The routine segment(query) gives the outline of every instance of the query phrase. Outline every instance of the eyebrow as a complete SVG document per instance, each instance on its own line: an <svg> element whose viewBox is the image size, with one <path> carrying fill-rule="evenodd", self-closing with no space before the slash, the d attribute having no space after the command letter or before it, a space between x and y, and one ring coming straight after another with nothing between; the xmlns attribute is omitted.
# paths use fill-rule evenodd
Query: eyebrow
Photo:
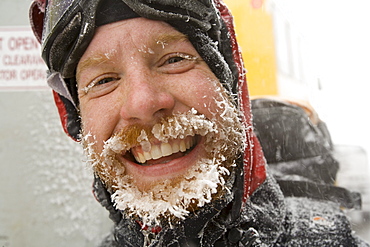
<svg viewBox="0 0 370 247"><path fill-rule="evenodd" d="M115 56L116 56L116 50L113 50L113 49L109 52L101 53L97 53L86 59L80 62L77 67L76 72L76 78L78 78L80 72L88 68L97 66L102 64L107 63Z"/></svg>
<svg viewBox="0 0 370 247"><path fill-rule="evenodd" d="M179 41L187 41L189 40L187 36L185 34L179 33L175 33L177 34L165 34L159 35L157 39L156 40L156 44L172 42Z"/></svg>

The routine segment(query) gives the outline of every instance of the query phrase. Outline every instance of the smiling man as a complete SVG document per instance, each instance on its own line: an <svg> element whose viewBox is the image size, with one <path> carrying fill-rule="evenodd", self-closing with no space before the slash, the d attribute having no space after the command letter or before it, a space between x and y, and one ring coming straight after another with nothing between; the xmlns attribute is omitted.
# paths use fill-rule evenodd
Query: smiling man
<svg viewBox="0 0 370 247"><path fill-rule="evenodd" d="M49 69L48 83L52 88L66 134L81 142L95 175L94 190L96 197L109 212L115 226L112 235L103 241L102 246L274 246L324 243L328 232L335 233L331 239L344 246L356 246L359 240L352 236L348 223L336 204L321 203L310 199L302 198L286 200L272 176L266 176L265 161L260 145L252 130L252 123L244 70L234 33L231 16L224 4L217 0L106 0L86 1L82 0L48 1L34 1L31 7L31 24L42 45L42 55ZM312 225L309 230L303 230L305 224L318 218L316 214L310 216L307 211L319 213L320 219L331 220L326 226L322 224ZM289 235L298 231L305 234ZM339 224L341 228L331 229Z"/></svg>
<svg viewBox="0 0 370 247"><path fill-rule="evenodd" d="M127 210L132 217L138 214L145 225L161 225L163 220L168 221L183 219L189 212L191 207L202 207L206 203L211 201L213 196L225 197L223 191L236 163L236 159L242 152L244 145L244 129L239 119L239 112L231 103L226 91L190 42L187 37L166 23L142 18L135 18L108 24L98 28L92 41L82 57L77 67L76 79L86 151L97 174L113 193L113 199L118 209ZM105 37L111 37L107 43Z"/></svg>

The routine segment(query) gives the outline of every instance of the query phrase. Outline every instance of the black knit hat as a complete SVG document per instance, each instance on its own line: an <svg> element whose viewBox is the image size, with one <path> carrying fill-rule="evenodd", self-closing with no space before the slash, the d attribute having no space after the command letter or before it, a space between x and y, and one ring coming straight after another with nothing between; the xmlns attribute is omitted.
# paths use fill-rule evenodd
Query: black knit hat
<svg viewBox="0 0 370 247"><path fill-rule="evenodd" d="M137 17L141 17L137 14L130 8L121 0L104 0L99 7L99 11L97 11L96 18L95 22L96 26L100 26L122 20L129 19Z"/></svg>

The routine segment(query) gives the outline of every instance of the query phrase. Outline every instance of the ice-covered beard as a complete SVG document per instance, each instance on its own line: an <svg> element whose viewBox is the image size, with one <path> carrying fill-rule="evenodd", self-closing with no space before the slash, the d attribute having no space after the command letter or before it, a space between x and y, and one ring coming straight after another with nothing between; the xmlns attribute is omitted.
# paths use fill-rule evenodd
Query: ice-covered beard
<svg viewBox="0 0 370 247"><path fill-rule="evenodd" d="M124 216L132 217L140 221L147 226L159 226L166 223L171 225L179 219L184 219L190 212L202 207L213 200L230 196L233 182L232 167L236 165L235 161L244 149L245 141L244 127L240 119L240 114L227 98L216 102L217 106L212 119L208 119L194 109L184 113L179 113L161 120L150 129L130 128L121 131L106 141L102 152L98 154L94 150L94 142L88 142L92 135L84 134L83 142L88 159L95 172L105 184L112 194L111 199L117 209L122 211ZM150 150L151 146L150 139L155 138L163 143L178 139L184 139L190 136L196 136L204 138L204 145L207 156L199 159L197 163L188 170L186 174L173 180L166 180L158 182L145 191L140 191L132 177L125 174L124 166L118 161L117 156L129 151L133 147L140 145L144 150Z"/></svg>

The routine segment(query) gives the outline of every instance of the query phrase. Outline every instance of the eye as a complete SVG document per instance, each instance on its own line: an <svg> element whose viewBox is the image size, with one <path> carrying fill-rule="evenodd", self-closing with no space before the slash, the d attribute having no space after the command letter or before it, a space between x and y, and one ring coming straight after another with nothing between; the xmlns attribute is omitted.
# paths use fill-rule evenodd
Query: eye
<svg viewBox="0 0 370 247"><path fill-rule="evenodd" d="M116 78L108 77L109 78L104 78L96 82L94 86L101 85L111 82L115 80L116 80Z"/></svg>
<svg viewBox="0 0 370 247"><path fill-rule="evenodd" d="M169 64L170 64L174 63L179 62L185 59L185 58L178 56L174 57L172 57L167 60L166 62Z"/></svg>
<svg viewBox="0 0 370 247"><path fill-rule="evenodd" d="M181 53L172 53L165 56L161 59L162 63L161 61L159 68L162 72L171 74L178 73L182 73L187 71L193 68L197 62L198 61L198 57L187 54Z"/></svg>
<svg viewBox="0 0 370 247"><path fill-rule="evenodd" d="M93 80L85 87L80 90L86 95L88 94L94 97L99 97L107 94L111 92L118 86L118 82L120 79L119 77L111 76L99 76Z"/></svg>

